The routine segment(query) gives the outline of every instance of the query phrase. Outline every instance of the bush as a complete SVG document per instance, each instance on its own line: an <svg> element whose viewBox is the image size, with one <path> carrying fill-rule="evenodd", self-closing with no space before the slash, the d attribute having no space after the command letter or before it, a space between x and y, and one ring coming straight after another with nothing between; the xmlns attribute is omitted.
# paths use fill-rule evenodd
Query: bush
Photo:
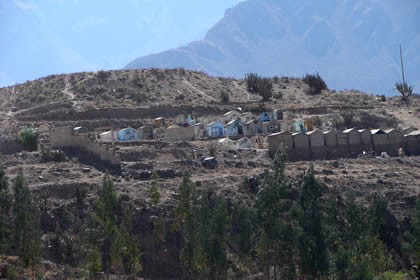
<svg viewBox="0 0 420 280"><path fill-rule="evenodd" d="M317 126L318 128L322 126L322 121L320 117L319 116L315 116L313 119L313 122L316 128Z"/></svg>
<svg viewBox="0 0 420 280"><path fill-rule="evenodd" d="M65 153L59 150L51 150L53 151L47 150L43 150L41 153L41 158L43 162L52 162L50 161L57 162L61 162L65 161L66 157Z"/></svg>
<svg viewBox="0 0 420 280"><path fill-rule="evenodd" d="M346 112L342 113L343 122L344 126L346 126L348 128L352 126L353 124L353 120L354 116L352 111L348 112Z"/></svg>
<svg viewBox="0 0 420 280"><path fill-rule="evenodd" d="M402 99L405 100L407 100L409 96L411 96L413 92L413 87L408 85L405 81L403 82L396 82L394 85L396 90L402 95Z"/></svg>
<svg viewBox="0 0 420 280"><path fill-rule="evenodd" d="M381 95L380 97L380 101L383 102L387 101L386 100L386 96L385 95Z"/></svg>
<svg viewBox="0 0 420 280"><path fill-rule="evenodd" d="M112 73L103 70L99 70L97 73L98 80L99 78L102 81L106 80L111 74Z"/></svg>
<svg viewBox="0 0 420 280"><path fill-rule="evenodd" d="M217 148L215 144L213 143L211 143L207 146L210 156L215 157L217 150Z"/></svg>
<svg viewBox="0 0 420 280"><path fill-rule="evenodd" d="M316 74L306 74L303 80L309 87L310 88L309 93L313 95L321 93L321 91L328 88L325 82L320 76L318 73L314 73Z"/></svg>
<svg viewBox="0 0 420 280"><path fill-rule="evenodd" d="M248 91L252 93L258 93L263 99L263 101L268 101L272 96L272 82L271 78L267 78L259 77L258 74L254 73L250 73L245 75L247 86Z"/></svg>
<svg viewBox="0 0 420 280"><path fill-rule="evenodd" d="M22 131L19 136L19 140L22 144L26 150L33 151L37 149L37 136L33 129L29 128L27 128Z"/></svg>
<svg viewBox="0 0 420 280"><path fill-rule="evenodd" d="M220 95L221 101L221 102L226 103L230 102L229 101L229 94L227 92L223 91L222 91Z"/></svg>

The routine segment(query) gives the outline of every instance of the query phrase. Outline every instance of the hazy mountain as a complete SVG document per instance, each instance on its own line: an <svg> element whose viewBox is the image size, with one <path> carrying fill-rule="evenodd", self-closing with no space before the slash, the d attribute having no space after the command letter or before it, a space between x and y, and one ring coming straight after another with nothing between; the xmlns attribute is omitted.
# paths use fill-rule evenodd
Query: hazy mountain
<svg viewBox="0 0 420 280"><path fill-rule="evenodd" d="M399 43L403 45L406 74L409 84L416 84L415 91L420 92L420 2L416 0L406 0L403 7L400 1L393 0L381 1L375 0L353 1L345 0L337 1L333 0L315 1L249 0L240 3L233 8L226 11L225 16L213 27L208 32L202 40L193 42L186 46L139 58L129 63L126 68L164 67L168 68L179 67L201 70L213 75L240 77L249 72L256 72L263 75L294 76L301 76L306 73L318 71L326 80L330 87L339 89L354 88L369 92L393 94L393 82L400 80Z"/></svg>

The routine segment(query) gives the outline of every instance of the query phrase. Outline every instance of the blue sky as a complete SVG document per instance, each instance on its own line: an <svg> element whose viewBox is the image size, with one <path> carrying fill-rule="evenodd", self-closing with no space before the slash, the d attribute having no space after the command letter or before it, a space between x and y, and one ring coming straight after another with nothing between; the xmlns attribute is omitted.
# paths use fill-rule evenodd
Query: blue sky
<svg viewBox="0 0 420 280"><path fill-rule="evenodd" d="M242 0L216 0L208 1L186 0L122 0L118 1L104 0L0 0L0 87L35 79L52 74L122 68L130 61L141 56L177 47L203 37L208 29L223 17L224 11Z"/></svg>

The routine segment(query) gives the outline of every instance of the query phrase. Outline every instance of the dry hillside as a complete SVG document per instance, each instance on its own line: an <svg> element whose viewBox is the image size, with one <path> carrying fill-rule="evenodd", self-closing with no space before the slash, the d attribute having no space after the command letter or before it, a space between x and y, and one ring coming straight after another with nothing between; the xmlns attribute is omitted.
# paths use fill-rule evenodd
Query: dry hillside
<svg viewBox="0 0 420 280"><path fill-rule="evenodd" d="M409 105L401 102L399 97L388 98L384 101L372 94L368 94L355 90L336 91L332 89L317 95L307 95L307 85L299 78L273 77L273 99L262 106L260 102L261 97L246 91L246 81L219 77L212 77L200 72L181 69L151 69L104 71L54 75L10 87L0 88L0 120L4 127L15 124L41 121L58 122L75 122L92 121L125 119L129 121L153 118L159 116L175 117L179 113L196 110L200 115L218 115L230 109L238 107L255 112L267 109L279 108L289 112L289 119L319 117L322 123L322 128L329 128L333 126L380 127L387 128L399 126L403 128L420 128L419 96L413 96ZM221 92L229 94L229 103L221 103Z"/></svg>

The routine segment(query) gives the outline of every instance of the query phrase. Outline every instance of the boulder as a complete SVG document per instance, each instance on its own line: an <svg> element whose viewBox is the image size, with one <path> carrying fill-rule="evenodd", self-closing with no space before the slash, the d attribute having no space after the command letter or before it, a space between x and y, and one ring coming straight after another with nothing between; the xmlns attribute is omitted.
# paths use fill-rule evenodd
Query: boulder
<svg viewBox="0 0 420 280"><path fill-rule="evenodd" d="M218 160L217 162L216 158L212 157L209 157L205 158L202 162L203 167L204 167L208 169L214 169L218 167Z"/></svg>

